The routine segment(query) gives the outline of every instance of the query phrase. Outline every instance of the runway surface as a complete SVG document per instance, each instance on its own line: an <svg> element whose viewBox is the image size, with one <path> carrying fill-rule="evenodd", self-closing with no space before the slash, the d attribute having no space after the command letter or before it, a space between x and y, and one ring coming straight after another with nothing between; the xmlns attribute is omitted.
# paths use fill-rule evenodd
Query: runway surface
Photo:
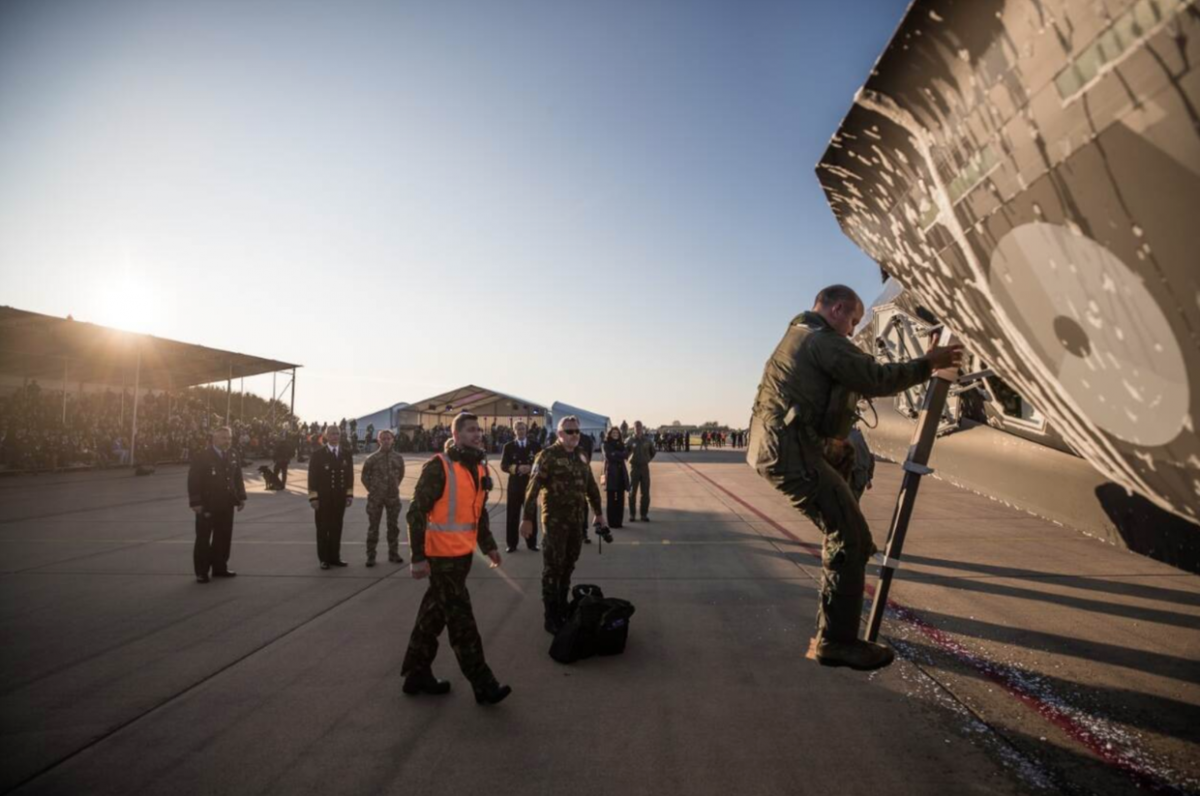
<svg viewBox="0 0 1200 796"><path fill-rule="evenodd" d="M585 546L574 582L593 582L637 605L626 654L562 667L551 660L541 620L539 555L522 549L493 572L479 559L470 588L490 665L515 694L497 708L478 707L445 642L434 671L454 684L449 697L403 697L400 664L425 583L411 580L407 563L365 568L365 492L348 512L341 570L319 571L303 466L293 467L288 493L265 493L253 469L246 470L251 499L236 520L231 565L240 576L200 586L191 575L192 516L186 507L185 467L166 467L143 479L122 471L0 479L0 731L3 735L0 793L307 793L720 794L1135 793L1200 791L1200 579L938 481L924 483L883 635L901 654L896 665L871 675L819 667L804 657L814 629L821 534L743 464L741 451L659 455L653 464L653 523L626 524L612 547ZM899 468L882 463L863 507L881 548L899 482ZM503 546L504 498L496 495L492 524ZM423 457L411 456L403 493L410 494Z"/></svg>

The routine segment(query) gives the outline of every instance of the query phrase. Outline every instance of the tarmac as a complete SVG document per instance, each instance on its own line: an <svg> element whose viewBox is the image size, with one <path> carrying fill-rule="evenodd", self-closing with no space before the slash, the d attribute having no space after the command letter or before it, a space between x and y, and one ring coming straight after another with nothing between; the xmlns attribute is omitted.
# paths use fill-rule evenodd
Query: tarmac
<svg viewBox="0 0 1200 796"><path fill-rule="evenodd" d="M351 567L320 571L303 465L293 465L286 493L266 493L253 467L246 470L250 500L236 519L231 565L239 577L198 585L190 569L194 522L186 504L186 467L170 465L139 479L125 470L0 479L0 733L0 792L30 794L467 793L544 794L967 794L1200 792L1200 578L931 478L923 484L882 636L899 651L895 665L871 674L821 667L805 657L815 624L821 534L744 464L742 450L660 454L652 466L652 523L626 523L612 546L585 546L575 577L635 603L626 654L563 666L550 659L541 620L539 555L521 548L494 571L478 558L470 589L490 665L515 693L498 707L479 707L445 643L434 670L454 685L448 697L403 696L400 665L425 583L411 579L403 530L402 563L365 568L365 493L348 512L342 552ZM882 548L900 480L898 466L881 462L862 507ZM495 495L491 523L503 548L504 497ZM424 456L411 456L402 492L409 495Z"/></svg>

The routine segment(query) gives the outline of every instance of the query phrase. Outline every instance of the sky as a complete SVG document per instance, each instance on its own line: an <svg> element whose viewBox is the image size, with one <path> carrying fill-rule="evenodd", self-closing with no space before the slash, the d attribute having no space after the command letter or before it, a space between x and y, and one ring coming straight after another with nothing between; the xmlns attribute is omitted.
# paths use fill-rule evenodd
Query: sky
<svg viewBox="0 0 1200 796"><path fill-rule="evenodd" d="M813 169L906 9L903 0L574 1L274 2L267 0L168 2L0 2L0 304L301 364L295 409L306 421L350 418L473 383L548 405L558 400L624 421L746 424L763 364L791 320L827 283L848 283L868 300L880 291L878 268L840 233ZM246 380L246 389L270 395L270 376Z"/></svg>

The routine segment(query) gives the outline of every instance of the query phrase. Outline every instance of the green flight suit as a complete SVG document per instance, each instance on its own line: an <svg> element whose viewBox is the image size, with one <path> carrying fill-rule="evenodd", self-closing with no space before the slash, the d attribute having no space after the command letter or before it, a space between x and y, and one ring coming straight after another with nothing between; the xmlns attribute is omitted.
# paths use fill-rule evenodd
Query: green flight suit
<svg viewBox="0 0 1200 796"><path fill-rule="evenodd" d="M641 517L646 518L650 505L650 463L656 454L656 449L652 438L647 433L640 437L632 434L626 442L626 446L629 451L629 470L630 474L629 509L631 519L636 518L637 514L636 508L640 501Z"/></svg>
<svg viewBox="0 0 1200 796"><path fill-rule="evenodd" d="M892 395L929 379L933 373L927 360L882 365L832 328L817 312L806 312L796 317L766 364L752 413L747 462L766 478L824 533L821 597L818 607L818 633L830 641L849 642L857 638L863 599L866 563L876 550L868 526L848 483L824 457L827 438L844 438L849 432L858 398Z"/></svg>

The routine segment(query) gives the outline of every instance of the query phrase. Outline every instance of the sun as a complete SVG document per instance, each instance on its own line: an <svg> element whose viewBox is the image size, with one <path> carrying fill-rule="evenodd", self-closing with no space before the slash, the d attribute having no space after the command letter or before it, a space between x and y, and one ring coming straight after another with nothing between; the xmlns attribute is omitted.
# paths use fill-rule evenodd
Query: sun
<svg viewBox="0 0 1200 796"><path fill-rule="evenodd" d="M154 334L160 331L165 315L164 298L145 282L129 276L125 276L115 281L111 286L101 289L97 297L94 315L96 323L132 332Z"/></svg>

